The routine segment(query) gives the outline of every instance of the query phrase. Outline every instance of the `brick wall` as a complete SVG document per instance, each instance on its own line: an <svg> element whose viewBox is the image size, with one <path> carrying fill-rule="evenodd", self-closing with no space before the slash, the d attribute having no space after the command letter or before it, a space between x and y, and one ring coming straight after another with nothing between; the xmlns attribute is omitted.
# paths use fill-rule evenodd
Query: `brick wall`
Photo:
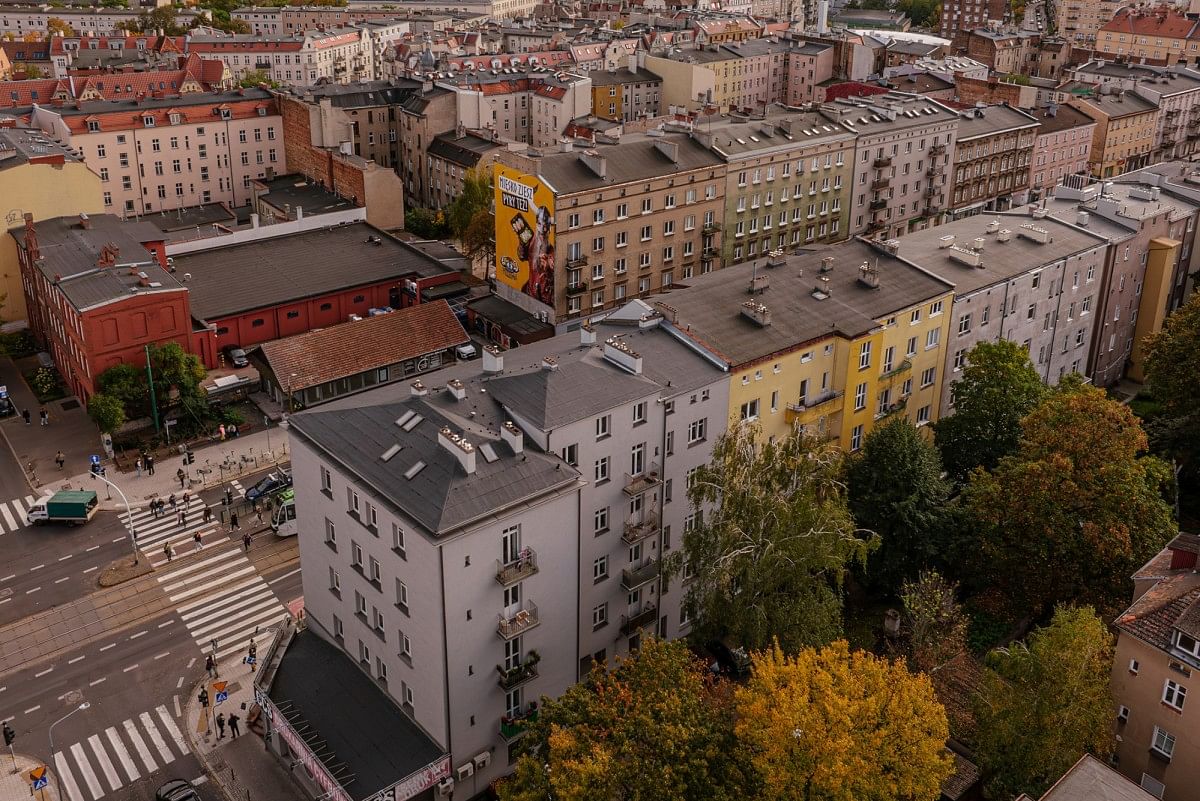
<svg viewBox="0 0 1200 801"><path fill-rule="evenodd" d="M980 102L987 104L1007 103L1014 108L1026 108L1033 107L1036 101L1037 90L1033 86L1025 87L1020 85L993 80L972 79L960 75L956 80L958 102L969 104Z"/></svg>
<svg viewBox="0 0 1200 801"><path fill-rule="evenodd" d="M328 149L313 147L310 126L310 107L303 101L280 95L279 100L284 132L285 154L290 168L342 196L353 200L359 207L366 206L366 193L363 180L364 160L353 156L345 156Z"/></svg>

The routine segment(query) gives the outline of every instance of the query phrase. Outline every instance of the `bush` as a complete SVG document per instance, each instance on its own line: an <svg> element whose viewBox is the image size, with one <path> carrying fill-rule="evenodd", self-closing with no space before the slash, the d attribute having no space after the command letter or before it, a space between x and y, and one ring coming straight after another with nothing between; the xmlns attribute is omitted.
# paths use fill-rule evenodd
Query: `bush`
<svg viewBox="0 0 1200 801"><path fill-rule="evenodd" d="M88 402L88 414L97 425L103 433L111 434L123 425L125 421L125 416L122 402L116 397L97 392Z"/></svg>
<svg viewBox="0 0 1200 801"><path fill-rule="evenodd" d="M56 371L50 368L40 367L32 373L26 376L27 382L40 403L59 399L67 395Z"/></svg>
<svg viewBox="0 0 1200 801"><path fill-rule="evenodd" d="M11 333L0 334L0 353L14 359L24 358L35 354L37 350L36 343L31 332L27 329Z"/></svg>

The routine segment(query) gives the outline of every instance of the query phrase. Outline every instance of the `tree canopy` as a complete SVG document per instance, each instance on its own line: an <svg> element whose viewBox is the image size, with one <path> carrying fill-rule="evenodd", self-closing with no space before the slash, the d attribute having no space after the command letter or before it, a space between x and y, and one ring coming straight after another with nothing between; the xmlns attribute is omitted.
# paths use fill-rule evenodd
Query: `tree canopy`
<svg viewBox="0 0 1200 801"><path fill-rule="evenodd" d="M699 642L727 637L750 649L762 649L776 639L789 653L807 645L820 645L839 637L842 630L842 581L850 565L864 561L875 539L860 536L847 507L842 475L843 457L836 446L807 437L798 428L785 438L766 443L758 442L758 428L741 424L724 432L714 445L711 463L696 470L689 480L688 498L696 514L694 525L684 534L682 552L670 563L668 572L678 572L685 563L690 571L684 603L692 618L692 637Z"/></svg>
<svg viewBox="0 0 1200 801"><path fill-rule="evenodd" d="M126 419L124 408L121 400L112 395L101 392L92 395L88 402L88 413L102 433L112 434L123 425Z"/></svg>
<svg viewBox="0 0 1200 801"><path fill-rule="evenodd" d="M924 572L914 581L904 583L900 594L905 609L910 659L914 669L927 673L933 673L965 651L968 619L957 599L958 584L945 580L937 571Z"/></svg>
<svg viewBox="0 0 1200 801"><path fill-rule="evenodd" d="M1112 750L1114 719L1109 684L1114 642L1105 625L1090 607L1059 607L1049 625L1033 632L1026 642L989 653L984 685L975 711L979 726L977 752L987 778L987 788L992 798L1010 798L1023 791L1036 799L1086 752L1101 756Z"/></svg>
<svg viewBox="0 0 1200 801"><path fill-rule="evenodd" d="M965 492L966 504L981 534L979 556L1011 596L1029 604L1036 616L1044 606L1063 601L1120 604L1128 597L1129 576L1162 548L1177 529L1164 496L1171 484L1170 468L1154 457L1142 455L1147 446L1146 435L1128 407L1106 397L1104 392L1074 379L1066 380L1025 418L1017 452L1002 459L993 473L975 471Z"/></svg>
<svg viewBox="0 0 1200 801"><path fill-rule="evenodd" d="M941 453L943 465L952 479L959 484L965 483L971 471L980 466L991 471L999 462L1000 458L1015 451L1020 437L1020 422L1048 392L1023 346L1007 340L996 342L980 342L969 351L960 377L950 386L954 412L934 425L935 441Z"/></svg>
<svg viewBox="0 0 1200 801"><path fill-rule="evenodd" d="M893 801L897 799L937 799L942 782L950 775L953 763L944 750L949 731L946 715L927 676L911 674L902 662L879 658L864 651L851 651L843 640L818 650L807 648L789 658L777 645L755 656L749 683L736 691L737 711L735 732L764 791L756 797L769 801Z"/></svg>
<svg viewBox="0 0 1200 801"><path fill-rule="evenodd" d="M1193 497L1200 480L1200 359L1200 294L1193 294L1187 303L1168 317L1160 331L1145 340L1147 381L1154 399L1161 407L1159 415L1148 425L1151 441L1157 451L1175 460L1181 467L1181 482L1191 490L1186 496Z"/></svg>
<svg viewBox="0 0 1200 801"><path fill-rule="evenodd" d="M493 201L493 188L491 175L470 169L464 176L462 191L446 209L445 218L451 233L461 244L472 264L489 263L494 259L495 247L495 219L491 209Z"/></svg>

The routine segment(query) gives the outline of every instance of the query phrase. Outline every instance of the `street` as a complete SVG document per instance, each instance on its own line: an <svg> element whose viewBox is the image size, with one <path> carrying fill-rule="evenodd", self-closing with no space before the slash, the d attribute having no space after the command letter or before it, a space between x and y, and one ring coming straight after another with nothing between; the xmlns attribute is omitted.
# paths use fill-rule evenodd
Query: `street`
<svg viewBox="0 0 1200 801"><path fill-rule="evenodd" d="M123 515L104 511L84 527L21 527L3 534L6 557L0 588L0 712L16 732L15 750L46 761L65 801L97 801L101 798L150 799L159 785L172 778L195 779L203 773L190 748L181 713L191 690L203 674L205 656L216 639L221 657L242 652L260 629L279 623L287 613L285 604L301 594L297 542L278 538L244 512L242 531L230 532L221 522L221 492L214 490L190 498L187 523L183 527L169 507L161 518L144 509L133 513L145 573L108 589L99 587L95 578L115 561L130 562L130 545ZM256 533L247 553L240 538L245 530ZM209 523L202 522L205 504L217 512ZM242 481L249 487L260 476L248 475ZM200 532L202 549L196 551L193 537ZM169 542L175 551L169 560L163 546Z"/></svg>

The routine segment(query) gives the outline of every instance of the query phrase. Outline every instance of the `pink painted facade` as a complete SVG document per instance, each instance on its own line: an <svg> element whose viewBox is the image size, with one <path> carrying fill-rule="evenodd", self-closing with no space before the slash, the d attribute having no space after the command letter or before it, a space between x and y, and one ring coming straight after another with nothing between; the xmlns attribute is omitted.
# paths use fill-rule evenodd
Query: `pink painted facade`
<svg viewBox="0 0 1200 801"><path fill-rule="evenodd" d="M1042 124L1035 139L1030 176L1030 184L1037 197L1043 197L1067 175L1087 172L1094 131L1096 122L1072 107L1058 107L1054 116L1048 116L1046 109L1038 109L1034 113Z"/></svg>
<svg viewBox="0 0 1200 801"><path fill-rule="evenodd" d="M833 76L834 68L834 47L809 43L800 48L794 49L788 53L787 64L788 77L787 82L786 104L793 106L814 102L821 102L819 86Z"/></svg>

